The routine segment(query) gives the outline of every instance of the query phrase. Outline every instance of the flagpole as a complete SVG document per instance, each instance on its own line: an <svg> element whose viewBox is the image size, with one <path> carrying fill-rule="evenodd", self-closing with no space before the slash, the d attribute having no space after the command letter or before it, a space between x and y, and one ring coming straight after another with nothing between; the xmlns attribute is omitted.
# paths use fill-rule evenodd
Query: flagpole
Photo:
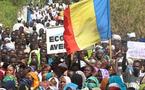
<svg viewBox="0 0 145 90"><path fill-rule="evenodd" d="M109 41L109 50L110 54L109 52L110 60L112 60L112 43L110 38Z"/></svg>

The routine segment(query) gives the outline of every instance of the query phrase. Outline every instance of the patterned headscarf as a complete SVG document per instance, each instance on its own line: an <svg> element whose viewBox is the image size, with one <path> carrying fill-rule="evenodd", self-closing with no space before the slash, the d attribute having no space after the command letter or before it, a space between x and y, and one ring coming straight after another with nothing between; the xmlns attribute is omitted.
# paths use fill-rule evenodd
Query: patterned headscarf
<svg viewBox="0 0 145 90"><path fill-rule="evenodd" d="M85 81L84 88L86 88L87 87L91 89L92 88L100 87L99 86L99 82L97 78L93 76L91 76Z"/></svg>
<svg viewBox="0 0 145 90"><path fill-rule="evenodd" d="M116 83L118 83L116 84L120 86L118 87L122 90L126 90L126 87L120 76L116 75L114 75L110 77L109 80L109 84Z"/></svg>

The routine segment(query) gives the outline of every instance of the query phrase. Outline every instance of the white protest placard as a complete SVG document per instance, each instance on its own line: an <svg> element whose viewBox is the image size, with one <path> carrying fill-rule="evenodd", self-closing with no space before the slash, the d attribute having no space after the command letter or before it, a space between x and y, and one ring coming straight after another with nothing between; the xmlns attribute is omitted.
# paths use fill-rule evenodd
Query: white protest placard
<svg viewBox="0 0 145 90"><path fill-rule="evenodd" d="M145 59L145 43L141 42L128 41L127 44L128 49L127 54L127 58L141 59Z"/></svg>
<svg viewBox="0 0 145 90"><path fill-rule="evenodd" d="M64 27L57 27L53 28L48 28L46 29L47 41L47 54L61 53L66 52L65 48L64 47L64 41L63 37Z"/></svg>

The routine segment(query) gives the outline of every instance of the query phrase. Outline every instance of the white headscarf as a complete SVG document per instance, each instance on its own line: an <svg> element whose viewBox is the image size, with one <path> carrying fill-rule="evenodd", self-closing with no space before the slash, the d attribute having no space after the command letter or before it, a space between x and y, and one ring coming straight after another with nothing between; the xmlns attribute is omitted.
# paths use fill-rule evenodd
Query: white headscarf
<svg viewBox="0 0 145 90"><path fill-rule="evenodd" d="M83 80L83 84L84 84L86 80L86 76L85 76L84 72L80 71L76 71L77 74L81 75Z"/></svg>
<svg viewBox="0 0 145 90"><path fill-rule="evenodd" d="M65 81L66 79L66 84L71 83L71 81L70 77L66 76L61 76L64 77Z"/></svg>
<svg viewBox="0 0 145 90"><path fill-rule="evenodd" d="M58 83L54 86L49 86L50 88L50 90L60 90L58 89L59 83L59 82L58 78L54 77L53 77L48 80L49 82L53 79L56 79L54 80Z"/></svg>

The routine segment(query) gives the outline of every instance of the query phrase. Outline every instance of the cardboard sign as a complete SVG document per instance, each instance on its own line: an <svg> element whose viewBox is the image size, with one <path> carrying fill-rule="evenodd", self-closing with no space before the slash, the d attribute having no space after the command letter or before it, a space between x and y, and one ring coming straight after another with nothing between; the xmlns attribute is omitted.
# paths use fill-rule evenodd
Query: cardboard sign
<svg viewBox="0 0 145 90"><path fill-rule="evenodd" d="M127 54L127 58L131 58L140 59L145 59L145 43L141 42L128 41L127 44L128 49Z"/></svg>
<svg viewBox="0 0 145 90"><path fill-rule="evenodd" d="M61 53L66 52L65 48L64 47L64 41L63 37L64 27L56 27L54 28L50 28L46 29L46 34L47 32L46 36L47 34L47 54Z"/></svg>

